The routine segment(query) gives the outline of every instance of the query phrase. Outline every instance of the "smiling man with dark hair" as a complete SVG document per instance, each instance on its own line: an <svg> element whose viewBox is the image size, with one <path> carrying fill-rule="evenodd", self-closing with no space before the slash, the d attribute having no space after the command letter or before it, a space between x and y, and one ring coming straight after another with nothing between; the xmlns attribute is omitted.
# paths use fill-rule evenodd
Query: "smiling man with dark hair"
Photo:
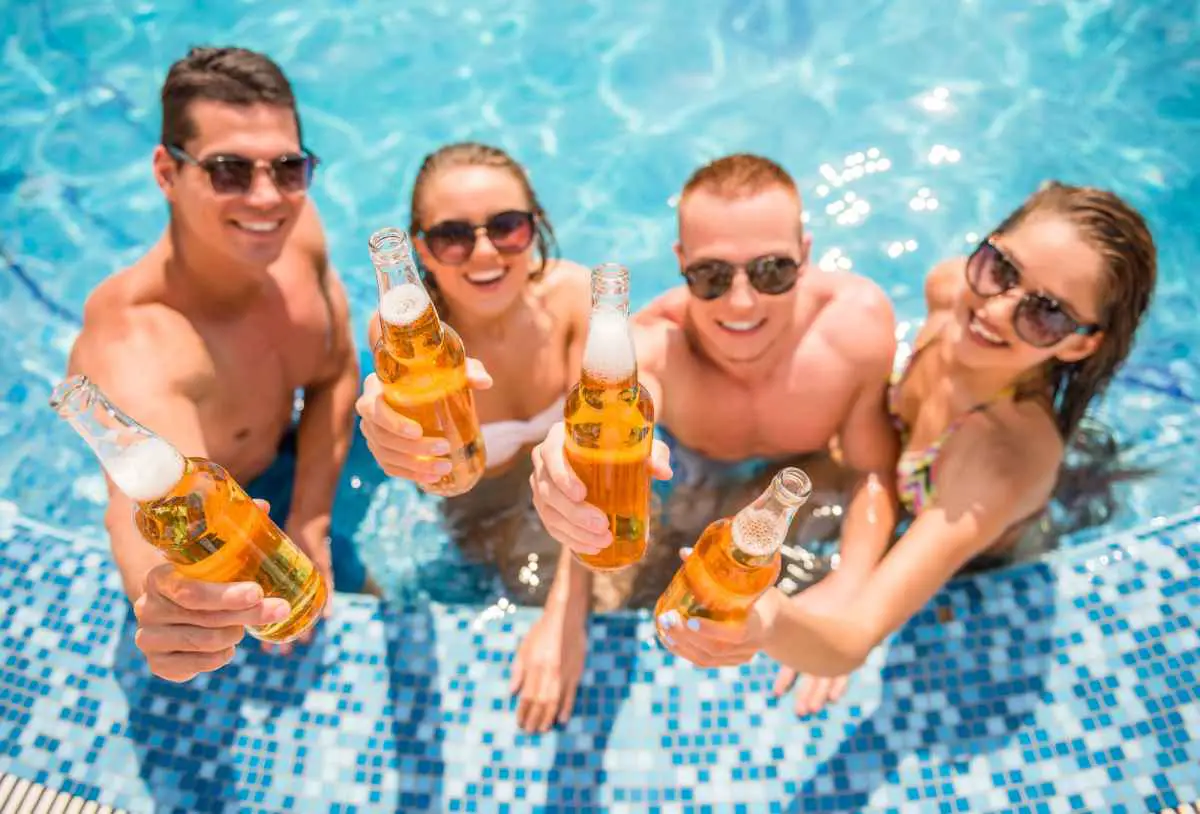
<svg viewBox="0 0 1200 814"><path fill-rule="evenodd" d="M333 561L339 561L338 588L357 590L366 578L352 551L331 556L329 534L331 508L338 477L351 442L358 373L344 287L329 264L323 230L307 191L318 159L303 146L295 97L280 67L264 55L238 48L197 48L172 66L162 89L162 137L152 156L154 177L169 206L169 223L157 243L138 262L104 280L87 299L83 328L72 349L69 372L85 373L135 418L168 439L186 454L214 459L257 496L263 496L260 475L278 482L277 464L295 462L283 495L267 495L283 528L314 561L333 587ZM115 558L138 619L137 642L157 675L180 681L228 662L247 625L263 624L280 611L247 586L205 584L182 579L133 527L129 500L111 486L106 522ZM298 425L292 426L296 391L305 394Z"/></svg>

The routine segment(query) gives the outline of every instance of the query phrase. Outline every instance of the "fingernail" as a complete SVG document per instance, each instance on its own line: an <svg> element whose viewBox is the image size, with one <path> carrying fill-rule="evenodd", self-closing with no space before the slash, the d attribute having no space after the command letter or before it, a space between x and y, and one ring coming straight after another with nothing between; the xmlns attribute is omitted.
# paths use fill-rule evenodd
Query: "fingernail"
<svg viewBox="0 0 1200 814"><path fill-rule="evenodd" d="M280 599L277 603L273 601L267 612L267 617L269 622L277 622L282 621L287 618L290 613L290 607L286 600Z"/></svg>
<svg viewBox="0 0 1200 814"><path fill-rule="evenodd" d="M434 471L439 475L447 475L452 469L452 464L445 461L438 461L433 466Z"/></svg>
<svg viewBox="0 0 1200 814"><path fill-rule="evenodd" d="M681 555L685 558L690 557L693 552L693 547L684 547L680 549Z"/></svg>
<svg viewBox="0 0 1200 814"><path fill-rule="evenodd" d="M700 631L700 623L698 619L692 618L687 621L687 626L690 630L695 631Z"/></svg>
<svg viewBox="0 0 1200 814"><path fill-rule="evenodd" d="M414 440L419 439L422 435L422 431L419 426L415 426L408 424L404 424L398 433L403 437Z"/></svg>
<svg viewBox="0 0 1200 814"><path fill-rule="evenodd" d="M666 630L681 624L682 620L679 614L676 610L668 610L658 617L659 624Z"/></svg>
<svg viewBox="0 0 1200 814"><path fill-rule="evenodd" d="M609 526L607 518L600 516L598 517L591 517L588 521L589 527L597 531L604 531L608 530Z"/></svg>
<svg viewBox="0 0 1200 814"><path fill-rule="evenodd" d="M449 443L445 441L438 441L433 444L431 448L432 454L437 455L447 455L450 451Z"/></svg>

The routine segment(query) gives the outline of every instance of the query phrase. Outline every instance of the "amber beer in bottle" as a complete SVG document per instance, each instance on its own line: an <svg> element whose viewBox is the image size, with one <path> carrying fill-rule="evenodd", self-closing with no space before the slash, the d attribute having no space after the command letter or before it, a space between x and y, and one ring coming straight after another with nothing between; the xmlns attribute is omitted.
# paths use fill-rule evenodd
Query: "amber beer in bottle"
<svg viewBox="0 0 1200 814"><path fill-rule="evenodd" d="M650 459L654 425L654 406L646 389L638 383L636 360L628 319L629 272L619 265L604 264L591 271L592 306L580 380L568 395L564 409L566 435L565 452L568 463L586 488L586 500L606 514L614 542L595 555L576 555L586 566L595 571L613 571L627 567L643 558L648 544L650 505Z"/></svg>
<svg viewBox="0 0 1200 814"><path fill-rule="evenodd" d="M701 535L688 559L681 565L665 592L660 596L655 609L656 621L667 611L675 610L682 620L693 617L736 622L744 620L755 601L777 581L781 565L780 550L797 509L807 501L811 492L811 481L801 469L789 467L777 473L768 487L759 497L731 518L721 518L710 524ZM658 621L658 634L661 640L664 630Z"/></svg>
<svg viewBox="0 0 1200 814"><path fill-rule="evenodd" d="M184 458L170 443L136 422L112 404L102 392L84 376L76 375L57 385L50 406L79 433L88 444L117 488L134 502L134 523L144 538L163 553L182 576L202 581L224 583L250 581L260 585L265 597L286 599L291 609L289 616L280 622L246 629L256 638L273 643L285 643L305 633L317 620L327 600L327 586L309 558L294 544L221 466L201 457Z"/></svg>
<svg viewBox="0 0 1200 814"><path fill-rule="evenodd" d="M458 334L440 319L415 264L408 235L399 229L385 228L370 237L369 247L378 285L381 337L374 350L376 373L382 384L386 403L397 412L419 424L425 436L445 438L451 449L444 458L452 465L451 471L432 484L417 484L421 490L448 498L466 493L479 481L486 467L486 452L476 412L473 392L467 381L465 348Z"/></svg>

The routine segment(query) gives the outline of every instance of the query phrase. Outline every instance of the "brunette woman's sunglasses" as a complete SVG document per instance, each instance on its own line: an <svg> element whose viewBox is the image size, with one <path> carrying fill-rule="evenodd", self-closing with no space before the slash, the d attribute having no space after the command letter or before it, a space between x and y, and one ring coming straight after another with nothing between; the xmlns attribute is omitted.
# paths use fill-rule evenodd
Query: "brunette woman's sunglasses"
<svg viewBox="0 0 1200 814"><path fill-rule="evenodd" d="M800 263L791 257L769 255L751 259L744 266L748 280L755 290L765 295L777 295L785 293L795 285L800 273ZM714 300L720 298L731 288L738 266L723 260L705 259L689 265L683 271L691 294L703 300Z"/></svg>
<svg viewBox="0 0 1200 814"><path fill-rule="evenodd" d="M517 254L529 248L535 236L536 216L530 211L508 210L492 215L482 224L473 224L465 220L445 220L425 229L418 230L432 256L441 263L448 265L460 265L468 261L474 251L478 233L484 230L490 242L500 254Z"/></svg>
<svg viewBox="0 0 1200 814"><path fill-rule="evenodd" d="M1100 324L1082 323L1069 314L1058 300L1043 293L1026 291L1014 309L1012 318L1014 331L1024 342L1039 348L1049 347L1072 335L1091 335L1101 330ZM1021 271L989 238L982 242L969 258L966 265L966 282L976 295L985 298L997 296L1021 285Z"/></svg>
<svg viewBox="0 0 1200 814"><path fill-rule="evenodd" d="M240 155L224 154L197 159L176 145L164 145L167 152L177 160L200 168L208 174L213 191L219 195L245 195L251 190L256 167L263 166L280 192L285 193L296 193L305 191L309 186L314 171L319 161L318 157L305 149L298 153L285 154L270 160L255 160Z"/></svg>

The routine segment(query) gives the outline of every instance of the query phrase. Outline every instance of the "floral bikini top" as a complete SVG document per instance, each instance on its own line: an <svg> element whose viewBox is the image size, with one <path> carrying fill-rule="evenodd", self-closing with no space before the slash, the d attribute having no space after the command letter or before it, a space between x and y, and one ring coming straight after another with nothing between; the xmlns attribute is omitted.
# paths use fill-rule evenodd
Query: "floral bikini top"
<svg viewBox="0 0 1200 814"><path fill-rule="evenodd" d="M991 399L977 405L956 419L926 448L902 452L897 464L896 479L899 498L909 513L915 516L934 500L934 468L941 448L965 421L973 415L983 411L997 402L1013 395L1015 388L1010 385ZM888 390L888 409L894 426L900 434L902 446L907 447L911 429L901 416L899 396L902 383L916 358L938 338L937 333L919 348L906 356L907 344L897 350L897 362L892 373Z"/></svg>

